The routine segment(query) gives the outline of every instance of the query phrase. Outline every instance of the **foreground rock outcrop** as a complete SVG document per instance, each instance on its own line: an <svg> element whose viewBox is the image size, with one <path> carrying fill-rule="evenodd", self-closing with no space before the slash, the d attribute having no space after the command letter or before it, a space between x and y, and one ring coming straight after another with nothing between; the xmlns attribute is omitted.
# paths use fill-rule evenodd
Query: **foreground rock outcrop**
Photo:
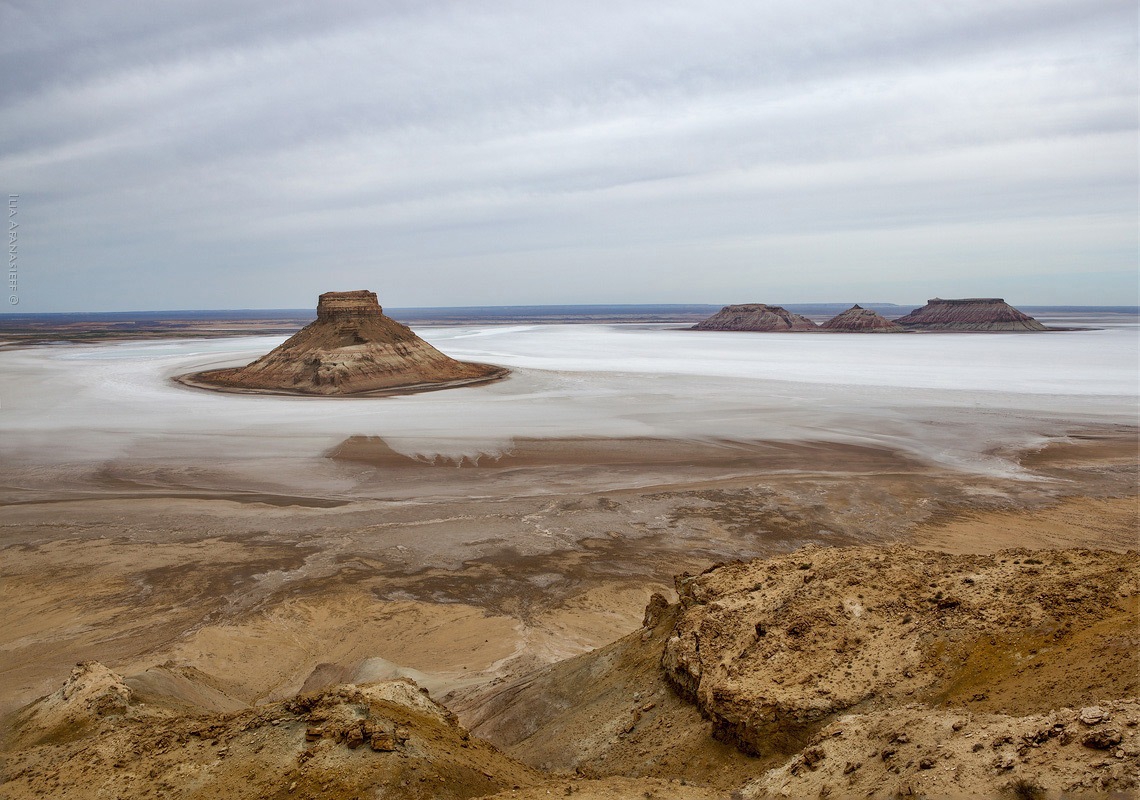
<svg viewBox="0 0 1140 800"><path fill-rule="evenodd" d="M1113 659L1131 649L1140 579L1140 555L1092 551L1003 551L993 556L951 555L904 548L813 548L771 560L727 564L698 577L679 577L677 585L683 612L663 651L662 664L670 681L718 724L718 734L750 752L799 749L816 727L838 713L920 701L933 705L962 704L1010 713L1045 712L1059 705L1093 704L1098 698L1131 696L1139 690L1133 658ZM1094 627L1102 632L1096 641L1085 638ZM1088 648L1088 656L1076 660L1074 651ZM1113 640L1117 649L1097 650Z"/></svg>
<svg viewBox="0 0 1140 800"><path fill-rule="evenodd" d="M477 732L532 766L654 776L662 764L691 782L702 781L740 797L894 796L985 797L1023 790L1039 797L1136 789L1140 775L1140 681L1136 660L1140 554L1082 550L1005 550L990 556L952 555L900 547L806 548L783 557L721 565L699 576L679 576L677 605L657 596L648 607L644 629L609 646L465 699L457 707ZM752 757L746 766L710 746L709 735ZM686 699L699 718L677 703Z"/></svg>
<svg viewBox="0 0 1140 800"><path fill-rule="evenodd" d="M726 306L709 318L693 326L693 330L769 332L798 331L816 330L818 326L808 318L788 311L782 307L763 304L742 304Z"/></svg>
<svg viewBox="0 0 1140 800"><path fill-rule="evenodd" d="M823 323L820 327L826 330L848 332L860 332L891 333L904 332L905 328L887 319L874 310L864 308L856 304L849 309Z"/></svg>
<svg viewBox="0 0 1140 800"><path fill-rule="evenodd" d="M834 548L811 546L781 557L723 564L676 580L678 603L654 594L640 630L597 650L507 681L453 694L444 708L408 679L337 686L282 702L209 713L185 708L198 672L174 669L123 678L97 663L80 664L60 689L20 711L6 736L0 781L4 798L183 797L445 798L578 796L586 800L655 796L707 800L716 797L1059 797L1135 793L1140 786L1140 680L1137 668L1140 553L1082 550L1004 550L991 555L952 555L902 546ZM177 702L163 701L161 688L174 686ZM226 698L202 695L215 707Z"/></svg>
<svg viewBox="0 0 1140 800"><path fill-rule="evenodd" d="M128 713L133 693L121 677L98 662L83 662L77 664L66 681L58 690L28 707L17 718L9 744L19 746L80 738L106 718L122 717Z"/></svg>
<svg viewBox="0 0 1140 800"><path fill-rule="evenodd" d="M130 703L116 693L115 715L105 714L79 738L52 739L8 754L0 782L5 799L43 796L84 799L94 797L137 798L160 796L187 798L350 798L354 797L461 798L490 795L504 789L539 784L543 777L487 744L471 737L450 712L433 701L411 681L398 680L365 685L348 685L230 714L173 714L162 708ZM78 668L80 685L123 686L123 681L100 665L86 664ZM27 738L37 717L25 716L18 730ZM54 695L36 705L58 705ZM76 685L75 675L63 691Z"/></svg>
<svg viewBox="0 0 1140 800"><path fill-rule="evenodd" d="M1086 795L1132 797L1137 787L1137 755L1140 751L1140 702L1125 699L1094 708L1103 715L1093 724L1082 721L1083 710L1066 708L1042 714L1019 716L928 708L915 704L887 711L842 716L822 729L795 757L750 782L735 795L741 800L780 797L911 797L956 798L991 797L1054 798Z"/></svg>
<svg viewBox="0 0 1140 800"><path fill-rule="evenodd" d="M1018 310L999 298L934 299L928 301L926 305L894 321L899 325L909 329L924 330L1000 331L1045 331L1049 329L1030 316Z"/></svg>
<svg viewBox="0 0 1140 800"><path fill-rule="evenodd" d="M417 336L411 329L384 315L374 291L328 292L319 297L317 319L269 353L244 367L212 370L181 376L176 379L187 385L228 391L328 396L369 395L440 389L485 382L505 376L508 370L492 365L460 362L444 354Z"/></svg>

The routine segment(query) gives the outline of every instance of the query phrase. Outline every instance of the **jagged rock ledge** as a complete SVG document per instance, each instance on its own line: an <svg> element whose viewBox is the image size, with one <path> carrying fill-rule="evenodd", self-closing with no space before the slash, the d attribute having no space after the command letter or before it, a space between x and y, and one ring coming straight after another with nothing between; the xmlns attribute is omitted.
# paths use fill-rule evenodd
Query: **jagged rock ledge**
<svg viewBox="0 0 1140 800"><path fill-rule="evenodd" d="M501 379L509 374L509 370L500 366L454 360L427 343L407 327L384 315L374 292L362 291L322 293L318 302L317 319L269 353L244 367L212 370L177 376L173 379L182 385L231 393L331 397L381 397L478 385Z"/></svg>

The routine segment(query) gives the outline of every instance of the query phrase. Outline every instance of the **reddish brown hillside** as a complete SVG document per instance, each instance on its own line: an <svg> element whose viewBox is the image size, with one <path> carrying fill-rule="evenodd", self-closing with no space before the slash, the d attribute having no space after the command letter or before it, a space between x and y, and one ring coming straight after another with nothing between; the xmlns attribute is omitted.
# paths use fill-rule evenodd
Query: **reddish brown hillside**
<svg viewBox="0 0 1140 800"><path fill-rule="evenodd" d="M864 308L856 304L849 309L836 316L824 323L820 327L827 330L851 332L883 332L892 333L905 331L903 327L885 318L873 310Z"/></svg>
<svg viewBox="0 0 1140 800"><path fill-rule="evenodd" d="M929 330L999 331L1042 331L1049 330L1044 325L998 298L934 299L928 301L926 305L894 321L905 328Z"/></svg>
<svg viewBox="0 0 1140 800"><path fill-rule="evenodd" d="M737 331L774 332L815 330L819 327L808 318L788 311L781 307L762 304L728 305L712 316L693 327L694 330Z"/></svg>

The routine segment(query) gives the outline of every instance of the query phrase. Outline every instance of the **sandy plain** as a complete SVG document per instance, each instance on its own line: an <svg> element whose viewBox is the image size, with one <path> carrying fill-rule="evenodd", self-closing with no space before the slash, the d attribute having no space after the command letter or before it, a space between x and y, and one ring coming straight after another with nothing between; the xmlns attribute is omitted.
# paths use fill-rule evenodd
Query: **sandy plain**
<svg viewBox="0 0 1140 800"><path fill-rule="evenodd" d="M188 707L228 711L338 684L409 675L437 699L459 705L465 693L606 644L637 628L651 593L673 597L673 576L720 562L788 552L804 545L906 543L949 552L990 552L1009 547L1137 548L1137 426L1117 405L1087 411L1014 414L1005 400L994 408L939 407L905 423L917 433L897 447L889 446L900 421L865 408L858 426L835 426L828 407L817 412L822 432L785 439L741 437L734 418L729 437L614 431L592 421L585 435L564 435L575 421L518 431L504 446L431 455L390 436L330 431L307 459L260 457L232 466L229 453L190 449L175 462L167 456L180 440L153 433L154 449L138 440L112 457L68 458L66 431L22 433L2 469L0 544L0 715L56 690L79 660L98 660L126 677L135 692L182 699ZM944 442L945 428L971 428L970 414L977 414L978 439L946 460L919 445ZM865 435L879 414L887 434L880 441ZM90 438L76 441L77 453L95 448ZM962 468L965 450L977 454L972 468ZM539 381L512 392L549 390ZM807 412L791 417L804 428Z"/></svg>

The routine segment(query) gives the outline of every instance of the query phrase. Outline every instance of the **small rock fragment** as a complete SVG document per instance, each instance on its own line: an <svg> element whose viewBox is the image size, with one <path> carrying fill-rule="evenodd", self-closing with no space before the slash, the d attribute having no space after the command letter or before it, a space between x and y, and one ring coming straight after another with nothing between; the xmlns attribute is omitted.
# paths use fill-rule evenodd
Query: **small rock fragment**
<svg viewBox="0 0 1140 800"><path fill-rule="evenodd" d="M1119 730L1111 729L1100 729L1089 733L1082 740L1083 745L1092 749L1103 750L1107 750L1112 749L1121 743L1122 739L1122 735Z"/></svg>
<svg viewBox="0 0 1140 800"><path fill-rule="evenodd" d="M1080 722L1086 725L1094 725L1106 720L1106 715L1102 708L1096 706L1082 708L1079 713L1079 718Z"/></svg>
<svg viewBox="0 0 1140 800"><path fill-rule="evenodd" d="M373 751L380 752L391 752L396 750L396 744L392 736L386 733L374 733L370 740L370 746Z"/></svg>

